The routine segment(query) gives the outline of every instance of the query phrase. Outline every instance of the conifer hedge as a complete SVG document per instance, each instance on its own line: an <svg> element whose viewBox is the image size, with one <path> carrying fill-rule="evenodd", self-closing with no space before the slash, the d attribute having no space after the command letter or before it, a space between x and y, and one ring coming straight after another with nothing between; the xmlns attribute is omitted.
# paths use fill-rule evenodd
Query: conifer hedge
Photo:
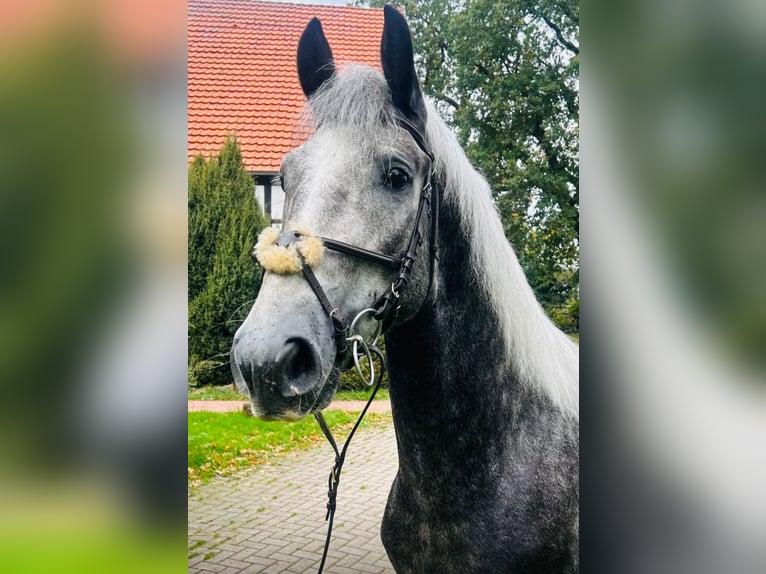
<svg viewBox="0 0 766 574"><path fill-rule="evenodd" d="M201 155L195 158L189 168L188 187L188 320L189 385L228 384L232 379L228 361L228 356L234 333L247 314L256 295L261 276L261 270L251 253L259 232L268 222L255 198L253 180L244 167L240 148L235 137L228 137L218 156L206 160Z"/></svg>

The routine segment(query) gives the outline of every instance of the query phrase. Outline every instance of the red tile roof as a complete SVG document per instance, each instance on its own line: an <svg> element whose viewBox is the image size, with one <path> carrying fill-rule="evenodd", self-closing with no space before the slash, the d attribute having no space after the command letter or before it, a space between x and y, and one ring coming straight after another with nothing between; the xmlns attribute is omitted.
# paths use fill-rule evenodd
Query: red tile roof
<svg viewBox="0 0 766 574"><path fill-rule="evenodd" d="M294 147L297 122L305 99L297 77L296 56L298 41L307 23L315 16L320 19L337 64L353 61L380 68L380 41L383 23L382 10L338 6L293 4L240 0L188 0L188 160L200 153L206 156L218 152L228 134L235 133L242 148L244 163L250 172L277 172L282 155Z"/></svg>

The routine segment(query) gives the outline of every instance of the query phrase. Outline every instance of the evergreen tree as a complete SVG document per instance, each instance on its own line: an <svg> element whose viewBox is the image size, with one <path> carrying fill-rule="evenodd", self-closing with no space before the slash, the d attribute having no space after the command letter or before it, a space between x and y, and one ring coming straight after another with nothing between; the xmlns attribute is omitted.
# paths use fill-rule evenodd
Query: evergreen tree
<svg viewBox="0 0 766 574"><path fill-rule="evenodd" d="M231 381L228 356L234 332L248 312L260 281L261 271L251 253L259 231L268 224L254 196L254 182L244 167L239 146L235 138L229 137L218 156L207 160L198 155L189 167L188 218L189 380L190 384L224 384Z"/></svg>

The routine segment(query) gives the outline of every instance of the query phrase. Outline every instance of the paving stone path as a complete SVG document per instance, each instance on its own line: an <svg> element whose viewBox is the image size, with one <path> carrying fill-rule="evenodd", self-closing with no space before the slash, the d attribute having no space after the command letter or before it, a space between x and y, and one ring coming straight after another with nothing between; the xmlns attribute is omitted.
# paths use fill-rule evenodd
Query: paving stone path
<svg viewBox="0 0 766 574"><path fill-rule="evenodd" d="M228 477L221 477L197 488L190 494L188 510L189 572L199 574L212 572L229 574L240 573L299 574L317 572L327 527L325 520L327 477L335 456L328 444L310 450L294 452L270 466L263 466ZM349 449L340 484L333 537L325 569L328 574L393 573L380 539L380 524L388 493L397 469L396 443L392 423L382 428L360 428Z"/></svg>

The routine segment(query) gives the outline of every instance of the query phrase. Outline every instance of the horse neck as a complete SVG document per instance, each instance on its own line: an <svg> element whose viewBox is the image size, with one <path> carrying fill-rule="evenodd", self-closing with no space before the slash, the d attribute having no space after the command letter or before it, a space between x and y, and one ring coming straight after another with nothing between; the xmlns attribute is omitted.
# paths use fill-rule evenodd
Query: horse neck
<svg viewBox="0 0 766 574"><path fill-rule="evenodd" d="M406 467L411 456L418 456L418 463L429 464L421 458L437 452L441 458L447 453L466 464L478 455L480 449L493 449L517 419L517 415L535 398L526 385L519 384L506 358L505 346L496 315L485 291L477 282L471 270L470 245L460 227L459 215L454 208L443 204L440 213L440 249L437 296L433 304L426 304L413 319L391 331L386 337L390 393L400 455L400 466ZM445 441L450 443L450 448L445 448Z"/></svg>

